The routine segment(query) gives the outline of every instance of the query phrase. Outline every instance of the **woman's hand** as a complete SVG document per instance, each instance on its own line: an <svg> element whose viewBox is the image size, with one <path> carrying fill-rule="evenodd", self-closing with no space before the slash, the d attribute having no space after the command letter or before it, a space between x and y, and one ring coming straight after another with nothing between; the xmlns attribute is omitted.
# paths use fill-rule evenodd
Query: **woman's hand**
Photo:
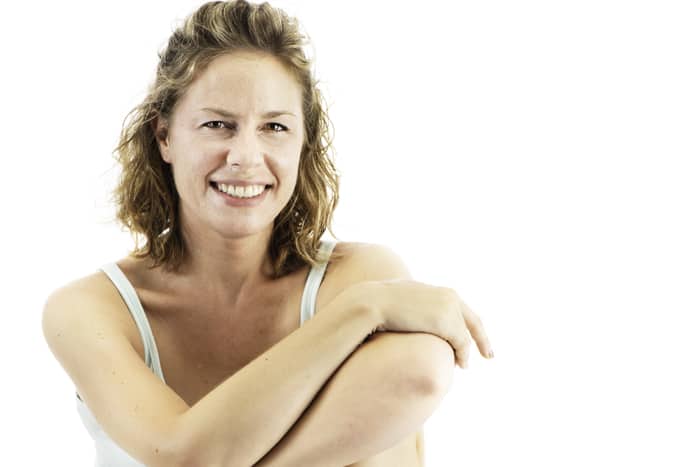
<svg viewBox="0 0 700 467"><path fill-rule="evenodd" d="M493 353L487 335L479 317L465 304L454 290L446 287L434 286L411 280L390 280L386 281L371 281L359 283L352 286L355 299L376 306L382 322L375 331L412 332L423 332L433 334L447 341L454 348L457 364L464 369L467 364L472 336L482 356L492 359Z"/></svg>

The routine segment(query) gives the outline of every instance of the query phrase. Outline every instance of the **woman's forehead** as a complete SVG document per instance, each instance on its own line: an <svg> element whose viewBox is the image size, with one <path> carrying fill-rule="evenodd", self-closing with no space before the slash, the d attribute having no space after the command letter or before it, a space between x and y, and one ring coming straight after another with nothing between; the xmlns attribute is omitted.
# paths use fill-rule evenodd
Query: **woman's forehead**
<svg viewBox="0 0 700 467"><path fill-rule="evenodd" d="M188 107L223 107L234 113L240 110L234 107L259 108L265 111L275 110L288 111L297 115L301 108L301 88L292 73L277 59L271 55L251 52L236 52L218 57L212 61L192 83L183 97L189 103Z"/></svg>

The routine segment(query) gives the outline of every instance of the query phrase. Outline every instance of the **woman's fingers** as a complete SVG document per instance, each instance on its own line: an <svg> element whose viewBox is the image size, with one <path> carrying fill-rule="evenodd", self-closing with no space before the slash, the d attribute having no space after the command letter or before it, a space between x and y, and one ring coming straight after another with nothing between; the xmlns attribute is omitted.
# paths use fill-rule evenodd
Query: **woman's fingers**
<svg viewBox="0 0 700 467"><path fill-rule="evenodd" d="M468 361L471 344L471 339L469 335L467 333L465 341L461 349L461 364L460 366L465 369L468 365Z"/></svg>
<svg viewBox="0 0 700 467"><path fill-rule="evenodd" d="M481 355L486 358L493 358L493 351L484 327L479 316L474 313L464 302L461 302L465 322L470 333L476 343Z"/></svg>

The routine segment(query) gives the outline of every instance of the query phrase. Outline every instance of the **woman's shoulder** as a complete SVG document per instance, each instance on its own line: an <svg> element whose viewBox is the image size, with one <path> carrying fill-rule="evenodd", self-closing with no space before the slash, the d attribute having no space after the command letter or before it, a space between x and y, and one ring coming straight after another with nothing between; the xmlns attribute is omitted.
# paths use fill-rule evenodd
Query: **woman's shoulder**
<svg viewBox="0 0 700 467"><path fill-rule="evenodd" d="M90 297L95 298L111 296L111 286L108 277L100 270L95 271L73 279L55 288L49 295L49 300L62 300L84 298Z"/></svg>
<svg viewBox="0 0 700 467"><path fill-rule="evenodd" d="M323 289L328 291L326 299L331 298L346 288L354 284L367 281L375 281L400 279L411 280L412 276L406 264L397 252L392 247L383 244L360 242L338 242L334 248L334 253L329 262Z"/></svg>
<svg viewBox="0 0 700 467"><path fill-rule="evenodd" d="M318 292L317 303L317 310L321 310L344 290L356 284L363 282L401 279L408 280L412 279L409 269L396 251L388 245L362 242L338 242L334 248L334 254L329 261L325 275Z"/></svg>
<svg viewBox="0 0 700 467"><path fill-rule="evenodd" d="M105 273L100 270L92 272L68 281L52 290L47 297L44 303L43 314L44 319L51 318L58 320L81 320L87 317L107 320L116 326L122 326L126 324L123 319L122 309L125 305L118 291Z"/></svg>

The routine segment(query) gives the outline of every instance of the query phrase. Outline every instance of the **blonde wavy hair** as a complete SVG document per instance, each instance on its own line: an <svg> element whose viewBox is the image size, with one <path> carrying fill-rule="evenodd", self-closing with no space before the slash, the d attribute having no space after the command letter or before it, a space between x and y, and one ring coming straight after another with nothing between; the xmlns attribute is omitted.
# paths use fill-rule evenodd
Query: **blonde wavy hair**
<svg viewBox="0 0 700 467"><path fill-rule="evenodd" d="M161 159L154 131L157 116L168 120L177 101L202 70L216 57L238 50L260 51L273 55L293 73L302 88L305 135L300 157L298 178L291 198L274 221L272 237L268 249L276 277L281 277L305 265L314 266L324 259L317 256L320 239L326 228L335 237L330 225L339 197L339 176L334 165L330 122L323 97L311 69L312 61L306 57L303 48L309 41L300 31L298 21L266 3L252 4L244 0L232 1L216 1L205 3L184 20L184 24L173 32L166 47L160 53L155 82L150 86L146 97L125 118L118 145L113 152L122 170L117 185L112 193L112 201L117 205L116 220L130 231L136 245L130 254L140 258L151 257L153 267L163 265L168 270L177 270L184 260L187 252L178 217L179 200L170 166ZM142 237L146 242L139 246Z"/></svg>

